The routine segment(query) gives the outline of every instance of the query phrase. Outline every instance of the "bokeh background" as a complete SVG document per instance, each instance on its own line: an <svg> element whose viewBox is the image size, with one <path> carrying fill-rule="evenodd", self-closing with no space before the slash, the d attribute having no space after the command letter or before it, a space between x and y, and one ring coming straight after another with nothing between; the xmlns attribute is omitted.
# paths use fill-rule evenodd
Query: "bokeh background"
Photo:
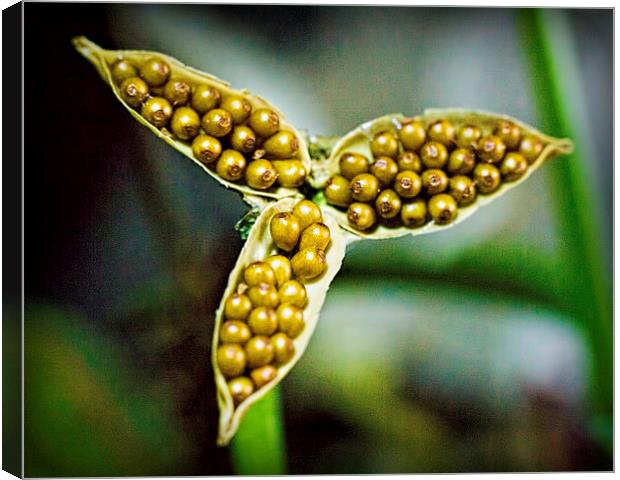
<svg viewBox="0 0 620 480"><path fill-rule="evenodd" d="M375 473L612 470L612 362L611 269L612 247L612 10L520 10L510 9L25 3L25 289L25 475L30 476L210 475L241 473ZM465 223L431 236L354 244L332 286L315 335L304 357L275 393L258 405L230 449L215 447L217 408L209 358L214 312L242 244L233 224L248 210L242 201L148 132L127 114L89 63L72 49L70 39L83 34L106 48L158 50L268 98L297 126L316 134L340 135L369 119L391 112L415 114L428 107L470 107L508 113L555 136L569 135L578 146L575 155L555 159L523 185L482 210Z"/></svg>

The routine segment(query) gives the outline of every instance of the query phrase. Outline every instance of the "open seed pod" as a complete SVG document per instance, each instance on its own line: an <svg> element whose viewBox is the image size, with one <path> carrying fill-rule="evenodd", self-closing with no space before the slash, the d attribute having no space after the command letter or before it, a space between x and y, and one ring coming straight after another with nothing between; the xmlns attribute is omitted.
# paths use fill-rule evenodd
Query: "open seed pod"
<svg viewBox="0 0 620 480"><path fill-rule="evenodd" d="M218 445L227 445L235 434L243 417L250 407L279 383L297 362L305 350L318 321L320 311L330 284L340 268L345 254L346 241L344 233L334 220L324 215L321 223L328 227L332 239L324 251L325 266L321 275L308 280L301 280L296 274L294 249L288 254L278 248L272 236L270 224L275 215L292 211L298 200L286 198L266 206L257 219L251 230L234 268L229 277L229 281L216 315L215 330L212 347L212 359L215 375L218 400L220 412ZM263 261L272 255L293 256L291 280L299 280L305 288L307 302L303 304L303 323L292 333L290 325L282 325L280 314L280 307L284 308L289 305L288 301L278 304L278 328L274 330L259 319L258 327L252 323L254 310L258 310L251 291L248 266ZM235 372L223 372L218 359L218 349L230 344L230 340L222 340L222 327L224 322L231 323L230 319L238 315L238 321L236 325L248 332L244 338L238 341L246 353L240 354L238 348L230 348L234 352L244 356L249 350L250 341L262 337L280 335L286 331L294 346L294 353L290 352L290 357L279 363L277 359L265 365L272 370L272 375L263 387L259 387L249 379L250 355L247 353L247 365L243 359L244 368ZM227 310L226 302L235 294L245 294L252 299L252 314L248 314L248 310L237 315ZM253 391L234 401L228 381L242 379ZM255 333L259 329L271 328L271 331ZM284 299L278 292L279 300ZM275 309L277 305L270 304Z"/></svg>
<svg viewBox="0 0 620 480"><path fill-rule="evenodd" d="M126 50L104 50L83 36L72 39L75 48L93 64L105 82L109 84L117 98L138 121L171 146L197 164L206 172L227 187L249 195L272 198L283 198L299 193L292 185L299 185L305 178L280 179L277 169L264 161L298 161L301 165L294 170L303 176L310 171L310 159L304 138L284 117L278 109L262 98L247 91L232 89L228 83L209 74L184 65L176 59L159 52ZM194 104L197 87L214 92L216 99L202 98ZM255 159L263 159L262 165L256 164L251 172L245 172ZM122 81L136 79L137 85L125 85ZM262 111L264 118L252 118L252 113ZM156 64L151 70L147 68L154 59L165 65ZM203 162L198 159L196 152L204 152ZM217 116L223 108L232 113ZM201 145L196 140L208 137ZM221 157L222 165L216 162ZM265 109L272 114L266 116Z"/></svg>
<svg viewBox="0 0 620 480"><path fill-rule="evenodd" d="M523 182L546 160L572 151L572 142L567 139L558 139L545 135L532 127L505 115L461 109L430 109L418 116L409 119L401 114L391 114L367 122L347 134L336 143L327 159L314 163L309 183L321 191L315 198L322 208L336 219L340 226L358 237L379 239L436 232L463 221L478 209ZM345 170L341 171L341 158L347 154L358 154L367 159L368 164L357 168L366 175L374 173L373 167L381 157L384 165L396 164L407 149L417 155L418 170L409 183L415 187L410 197L396 199L396 209L416 200L429 207L424 221L415 225L406 226L400 218L379 215L381 205L363 197L354 207L363 210L347 215L347 204L358 201L354 198L345 198L345 181L350 181L350 189L354 196L365 194L369 183L367 178L344 178ZM451 167L447 159L453 151L463 147L473 155L472 165L468 172L462 173ZM451 191L448 182L457 175L474 190L472 199L463 199L457 190ZM406 124L416 124L419 129L419 143L409 137L409 148L406 148L399 133ZM485 191L485 177L476 177L474 166L481 165L480 176L490 169L499 179L497 185L492 185ZM470 143L463 145L460 128L473 125L478 133ZM432 141L439 144L440 155L424 157L424 145ZM383 184L371 191L370 199L387 189L399 190L395 180L390 184ZM432 180L436 180L440 194L430 203L435 192L425 182L425 169ZM362 213L373 218L359 229L354 222ZM339 188L338 200L331 199L327 188ZM387 138L392 144L379 137L388 131ZM493 150L494 142L500 143L501 149ZM390 204L386 202L383 213L389 212ZM434 217L430 213L431 209L441 212ZM523 164L523 157L520 153L527 154L527 162ZM489 152L485 151L487 140L490 146ZM398 168L399 172L413 167ZM332 181L337 177L341 184ZM502 124L506 130L498 130Z"/></svg>

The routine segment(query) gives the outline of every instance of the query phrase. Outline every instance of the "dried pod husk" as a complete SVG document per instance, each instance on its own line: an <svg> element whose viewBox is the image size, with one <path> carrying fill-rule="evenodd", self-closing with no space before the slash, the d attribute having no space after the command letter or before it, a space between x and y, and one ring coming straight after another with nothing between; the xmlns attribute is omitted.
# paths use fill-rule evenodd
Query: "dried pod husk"
<svg viewBox="0 0 620 480"><path fill-rule="evenodd" d="M403 124L413 121L420 122L427 127L440 120L448 120L456 131L467 124L479 127L483 135L491 135L500 121L507 121L521 128L522 138L537 138L544 144L537 158L529 162L530 166L522 176L513 182L503 182L495 192L485 196L480 196L469 205L459 207L456 220L448 225L440 225L432 221L416 229L408 228L400 223L395 225L379 224L374 228L364 231L358 230L347 221L347 212L345 208L330 204L322 205L323 210L335 218L341 227L357 237L378 239L398 237L405 235L419 235L444 230L465 220L480 207L504 194L524 181L547 160L556 156L570 153L573 147L570 139L560 139L547 136L530 126L508 116L489 112L460 109L429 109L424 114L411 118L406 117L401 114L391 114L367 122L345 135L335 143L328 158L321 162L315 162L308 183L314 188L323 190L332 176L339 175L339 159L344 152L358 154L372 159L371 142L379 132L390 132L397 134ZM322 197L318 195L317 201Z"/></svg>
<svg viewBox="0 0 620 480"><path fill-rule="evenodd" d="M165 129L160 129L148 122L140 113L139 109L133 108L124 101L114 80L112 70L119 60L125 60L130 62L138 68L154 57L165 61L170 67L170 81L182 81L192 85L207 85L217 88L223 98L234 96L243 98L249 102L253 111L260 109L267 109L277 114L279 118L279 130L293 133L296 138L298 147L294 158L302 162L306 172L310 171L310 159L305 139L295 127L286 121L282 113L274 106L262 98L252 94L246 90L233 90L228 83L214 76L185 65L173 58L161 53L149 51L125 50L105 50L84 37L77 37L72 40L75 48L93 64L105 82L110 85L115 95L128 110L131 115L158 137L194 162L208 174L226 187L244 193L247 201L253 200L247 196L254 196L272 198L283 198L299 194L297 188L284 187L277 183L267 190L257 190L243 183L234 183L222 178L193 156L191 142L182 141L174 137Z"/></svg>
<svg viewBox="0 0 620 480"><path fill-rule="evenodd" d="M217 443L222 446L228 444L238 428L243 417L251 406L266 394L282 380L296 363L304 352L317 323L320 311L330 284L340 268L343 260L346 244L345 234L331 217L324 216L323 221L330 229L331 241L326 251L327 268L324 274L315 280L306 281L304 285L307 293L307 303L303 309L304 327L300 334L293 339L295 350L293 357L285 364L277 366L277 373L274 379L255 391L251 395L236 406L230 393L226 379L217 366L216 353L220 344L219 333L224 320L224 307L226 299L235 292L239 283L243 281L243 275L246 267L256 261L263 261L270 256L278 253L278 249L270 235L270 220L276 214L282 212L290 212L298 201L289 197L267 205L257 219L251 230L234 268L229 277L229 281L216 314L215 332L212 345L212 359L216 382L218 403L220 411L219 430Z"/></svg>

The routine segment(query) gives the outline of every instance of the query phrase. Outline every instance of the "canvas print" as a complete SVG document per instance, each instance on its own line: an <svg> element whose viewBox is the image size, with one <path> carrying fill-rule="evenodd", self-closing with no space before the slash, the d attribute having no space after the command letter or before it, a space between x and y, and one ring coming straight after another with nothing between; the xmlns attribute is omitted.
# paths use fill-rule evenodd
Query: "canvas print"
<svg viewBox="0 0 620 480"><path fill-rule="evenodd" d="M295 5L69 4L26 3L24 7L24 351L23 444L4 446L7 462L23 453L23 475L33 477L275 475L598 471L613 470L612 281L613 11L609 9L497 9ZM18 436L19 415L4 427Z"/></svg>

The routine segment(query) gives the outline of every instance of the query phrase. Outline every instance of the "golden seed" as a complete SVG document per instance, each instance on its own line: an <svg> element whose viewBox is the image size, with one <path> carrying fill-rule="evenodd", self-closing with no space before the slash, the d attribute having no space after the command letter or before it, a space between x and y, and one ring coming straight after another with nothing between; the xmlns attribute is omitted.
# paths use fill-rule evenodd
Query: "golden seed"
<svg viewBox="0 0 620 480"><path fill-rule="evenodd" d="M248 321L248 325L254 335L271 335L278 329L278 322L276 314L272 308L262 307L256 307L250 314Z"/></svg>
<svg viewBox="0 0 620 480"><path fill-rule="evenodd" d="M246 166L246 161L242 154L234 150L229 149L223 151L217 161L216 166L216 170L217 174L226 180L231 181L237 181L243 178Z"/></svg>
<svg viewBox="0 0 620 480"><path fill-rule="evenodd" d="M199 135L192 141L192 151L195 157L204 164L210 164L217 160L222 151L222 147L220 141L215 137L207 135Z"/></svg>
<svg viewBox="0 0 620 480"><path fill-rule="evenodd" d="M292 359L295 353L295 346L292 340L284 333L280 332L272 336L270 340L274 350L274 362L281 365L286 363Z"/></svg>
<svg viewBox="0 0 620 480"><path fill-rule="evenodd" d="M270 161L263 159L259 159L250 162L247 167L245 175L246 182L250 187L261 190L269 189L276 181L278 177L278 174Z"/></svg>
<svg viewBox="0 0 620 480"><path fill-rule="evenodd" d="M372 227L376 222L376 217L375 210L369 205L365 203L357 202L352 204L348 207L347 214L348 222L358 230L366 230Z"/></svg>
<svg viewBox="0 0 620 480"><path fill-rule="evenodd" d="M272 163L278 175L277 181L282 187L293 188L303 185L306 177L306 170L302 162L298 160L273 160Z"/></svg>
<svg viewBox="0 0 620 480"><path fill-rule="evenodd" d="M260 261L255 261L247 266L244 271L244 282L250 287L264 283L272 285L276 285L276 277L274 272L268 263Z"/></svg>
<svg viewBox="0 0 620 480"><path fill-rule="evenodd" d="M236 320L230 320L223 323L220 332L220 340L222 343L233 344L233 343L244 344L251 338L251 332L247 324L244 322Z"/></svg>
<svg viewBox="0 0 620 480"><path fill-rule="evenodd" d="M261 388L275 379L277 375L277 371L276 368L270 365L266 365L255 369L250 372L250 376L253 382L257 389Z"/></svg>
<svg viewBox="0 0 620 480"><path fill-rule="evenodd" d="M252 303L247 295L238 293L234 293L226 300L224 309L225 317L229 320L246 320L252 309Z"/></svg>
<svg viewBox="0 0 620 480"><path fill-rule="evenodd" d="M291 131L281 130L267 139L262 146L268 156L277 159L289 159L295 156L299 147L299 142L296 136Z"/></svg>
<svg viewBox="0 0 620 480"><path fill-rule="evenodd" d="M322 223L314 223L306 228L301 234L299 244L299 249L303 250L307 248L314 247L320 250L326 250L331 240L329 227Z"/></svg>
<svg viewBox="0 0 620 480"><path fill-rule="evenodd" d="M340 174L347 179L350 180L356 176L363 173L368 173L370 170L370 164L367 158L359 153L346 153L342 154L339 160L339 164Z"/></svg>
<svg viewBox="0 0 620 480"><path fill-rule="evenodd" d="M294 276L302 282L311 280L321 275L326 270L326 259L324 251L316 248L307 248L296 253L291 260L291 264Z"/></svg>
<svg viewBox="0 0 620 480"><path fill-rule="evenodd" d="M307 293L304 285L296 280L290 280L283 283L278 292L280 303L286 303L294 305L300 308L304 308L307 303Z"/></svg>
<svg viewBox="0 0 620 480"><path fill-rule="evenodd" d="M296 338L304 328L305 324L303 316L303 312L300 308L290 304L283 304L278 307L276 313L279 332L285 333L289 338Z"/></svg>
<svg viewBox="0 0 620 480"><path fill-rule="evenodd" d="M268 364L273 360L274 350L269 338L261 335L257 335L248 341L245 348L247 363L248 368L257 368Z"/></svg>
<svg viewBox="0 0 620 480"><path fill-rule="evenodd" d="M270 266L274 272L276 279L276 284L279 288L284 284L291 279L292 273L292 268L289 259L282 255L273 255L264 260L266 263L270 265Z"/></svg>
<svg viewBox="0 0 620 480"><path fill-rule="evenodd" d="M382 131L375 135L371 142L371 149L372 153L375 158L385 156L396 159L399 151L399 144L398 139L394 133L386 131Z"/></svg>
<svg viewBox="0 0 620 480"><path fill-rule="evenodd" d="M219 347L216 354L218 367L223 375L228 378L237 376L242 374L246 365L246 356L243 348L237 344L224 344Z"/></svg>
<svg viewBox="0 0 620 480"><path fill-rule="evenodd" d="M293 209L293 213L299 221L301 232L310 225L314 223L322 222L322 212L318 206L310 200L305 199L298 202Z"/></svg>
<svg viewBox="0 0 620 480"><path fill-rule="evenodd" d="M238 405L250 396L254 391L254 386L252 382L249 378L245 377L238 377L229 381L227 385L232 398L235 405Z"/></svg>
<svg viewBox="0 0 620 480"><path fill-rule="evenodd" d="M278 305L279 301L278 293L274 285L262 283L249 288L247 294L251 301L254 307L265 306L265 307L274 308Z"/></svg>
<svg viewBox="0 0 620 480"><path fill-rule="evenodd" d="M273 216L270 222L270 230L271 236L277 247L287 252L291 251L296 247L301 231L301 222L297 216L290 212L279 212Z"/></svg>

